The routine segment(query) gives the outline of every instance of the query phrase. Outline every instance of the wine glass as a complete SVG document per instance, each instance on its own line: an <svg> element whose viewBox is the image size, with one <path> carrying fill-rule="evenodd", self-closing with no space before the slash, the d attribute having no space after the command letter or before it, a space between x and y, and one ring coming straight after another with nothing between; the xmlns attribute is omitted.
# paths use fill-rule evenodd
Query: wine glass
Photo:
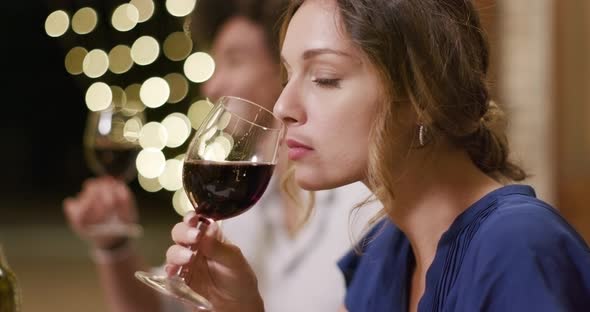
<svg viewBox="0 0 590 312"><path fill-rule="evenodd" d="M209 223L233 217L245 212L257 202L266 189L277 162L279 145L285 131L284 123L267 109L252 102L235 97L226 96L221 98L210 112L195 134L190 144L183 163L183 185L191 203L202 221L196 226L203 231ZM160 276L146 272L136 272L135 276L144 283L165 294L173 296L201 310L212 310L213 306L207 299L195 292L186 285L190 283L190 271L182 266L175 277ZM194 251L193 260L198 254L193 246L190 248Z"/></svg>
<svg viewBox="0 0 590 312"><path fill-rule="evenodd" d="M132 111L112 105L104 110L89 113L84 138L84 146L86 162L91 170L98 176L111 176L126 183L132 181L137 174L135 163L140 148L138 140L139 132L145 120L145 116L143 112ZM91 225L87 229L87 234L91 237L103 237L114 236L137 237L141 235L142 229L140 225L125 223L121 221L116 212L110 212L108 219L103 223Z"/></svg>

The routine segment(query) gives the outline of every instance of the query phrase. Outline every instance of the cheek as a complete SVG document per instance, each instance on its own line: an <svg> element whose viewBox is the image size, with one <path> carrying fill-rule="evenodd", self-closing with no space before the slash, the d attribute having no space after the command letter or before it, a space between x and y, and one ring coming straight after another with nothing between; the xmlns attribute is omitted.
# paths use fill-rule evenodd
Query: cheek
<svg viewBox="0 0 590 312"><path fill-rule="evenodd" d="M353 179L358 180L363 179L365 174L367 163L369 146L368 145L368 134L361 128L350 127L342 129L338 135L338 138L334 138L332 150L337 152L333 157L334 163L338 168L334 168L334 170L339 170L347 180Z"/></svg>
<svg viewBox="0 0 590 312"><path fill-rule="evenodd" d="M313 190L334 188L361 180L365 178L368 156L368 131L358 119L342 116L332 115L336 118L319 122L313 129L314 137L314 144L317 154L308 161L300 162L296 171L297 182L304 188Z"/></svg>

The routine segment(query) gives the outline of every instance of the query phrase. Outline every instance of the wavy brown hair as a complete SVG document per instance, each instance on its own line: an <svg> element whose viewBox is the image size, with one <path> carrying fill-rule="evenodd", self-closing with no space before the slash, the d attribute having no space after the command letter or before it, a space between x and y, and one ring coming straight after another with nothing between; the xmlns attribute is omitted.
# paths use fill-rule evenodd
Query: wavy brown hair
<svg viewBox="0 0 590 312"><path fill-rule="evenodd" d="M344 30L355 45L362 50L368 59L380 73L386 99L383 103L371 130L368 172L369 186L385 207L394 207L394 187L397 177L392 174L393 156L403 153L394 139L396 135L396 113L405 108L410 108L415 112L418 122L427 128L427 149L445 141L466 151L475 165L484 173L499 181L521 181L527 176L522 169L509 160L509 149L505 132L505 119L501 109L490 100L486 79L489 63L489 47L476 9L470 0L335 0L337 5ZM290 20L304 0L291 1L284 17L281 34L282 43ZM418 125L416 125L414 141L417 141Z"/></svg>

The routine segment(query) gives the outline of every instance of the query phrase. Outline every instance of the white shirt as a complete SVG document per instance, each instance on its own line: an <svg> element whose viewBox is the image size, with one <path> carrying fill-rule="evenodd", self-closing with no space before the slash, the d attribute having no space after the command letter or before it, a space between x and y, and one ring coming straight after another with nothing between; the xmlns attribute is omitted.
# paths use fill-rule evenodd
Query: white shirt
<svg viewBox="0 0 590 312"><path fill-rule="evenodd" d="M277 183L272 182L258 204L242 215L225 221L222 226L225 237L240 248L256 273L266 312L316 311L321 312L337 311L342 304L345 292L344 280L336 262L352 247L352 242L359 239L370 218L376 214L381 207L377 202L370 204L351 214L352 208L370 195L369 190L359 182L328 191L316 192L316 200L313 214L307 224L297 234L295 238L290 238L284 226L283 211Z"/></svg>

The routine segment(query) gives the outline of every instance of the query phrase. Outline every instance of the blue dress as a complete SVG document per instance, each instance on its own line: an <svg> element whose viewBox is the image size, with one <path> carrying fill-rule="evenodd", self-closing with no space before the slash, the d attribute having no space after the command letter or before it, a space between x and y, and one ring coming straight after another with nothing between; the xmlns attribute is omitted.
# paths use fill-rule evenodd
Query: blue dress
<svg viewBox="0 0 590 312"><path fill-rule="evenodd" d="M535 198L534 189L524 185L508 185L489 193L458 216L439 241L434 260L427 272L425 292L419 303L418 311L466 311L590 311L590 249L583 240L551 206ZM353 250L343 257L338 264L344 275L347 287L345 304L349 312L373 311L408 312L409 296L408 290L414 265L412 249L405 235L388 220L382 220L361 242L361 255Z"/></svg>

